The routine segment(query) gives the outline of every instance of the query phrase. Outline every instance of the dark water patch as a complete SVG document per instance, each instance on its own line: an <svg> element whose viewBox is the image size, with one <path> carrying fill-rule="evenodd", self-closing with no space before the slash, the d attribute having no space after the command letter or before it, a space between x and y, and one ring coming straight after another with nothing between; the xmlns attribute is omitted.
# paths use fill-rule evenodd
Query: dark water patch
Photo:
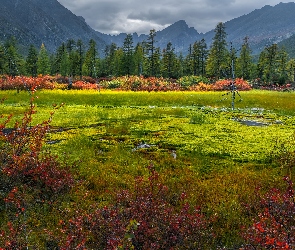
<svg viewBox="0 0 295 250"><path fill-rule="evenodd" d="M239 120L241 121L237 121L244 125L249 126L257 126L259 127L268 126L269 124L262 122L250 120Z"/></svg>
<svg viewBox="0 0 295 250"><path fill-rule="evenodd" d="M10 134L17 129L13 128L3 128L0 132L1 132L5 135L9 135Z"/></svg>
<svg viewBox="0 0 295 250"><path fill-rule="evenodd" d="M54 140L46 141L46 145L47 144L51 145L59 143L64 140L61 139L59 140Z"/></svg>

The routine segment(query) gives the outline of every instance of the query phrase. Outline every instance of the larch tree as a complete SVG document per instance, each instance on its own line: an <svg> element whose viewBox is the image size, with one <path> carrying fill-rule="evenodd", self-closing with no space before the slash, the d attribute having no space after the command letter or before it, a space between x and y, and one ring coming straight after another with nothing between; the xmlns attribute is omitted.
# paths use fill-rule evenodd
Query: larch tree
<svg viewBox="0 0 295 250"><path fill-rule="evenodd" d="M24 63L21 56L18 52L17 43L16 39L14 37L10 37L5 43L3 49L4 47L4 59L5 57L4 70L5 74L10 74L8 75L14 76L25 73L23 69Z"/></svg>
<svg viewBox="0 0 295 250"><path fill-rule="evenodd" d="M102 63L102 74L106 76L112 76L116 70L115 69L115 57L116 53L115 52L118 48L116 44L114 43L110 44L112 45L108 45L105 47L104 54L104 59Z"/></svg>
<svg viewBox="0 0 295 250"><path fill-rule="evenodd" d="M278 82L281 85L285 84L288 79L288 70L287 72L288 64L288 55L284 47L282 47L281 49L280 47L277 58L277 62Z"/></svg>
<svg viewBox="0 0 295 250"><path fill-rule="evenodd" d="M237 77L242 78L246 80L250 79L252 72L253 65L252 61L251 50L249 44L249 38L247 37L245 37L242 45L239 57L237 60L236 71Z"/></svg>
<svg viewBox="0 0 295 250"><path fill-rule="evenodd" d="M50 73L50 62L48 53L46 48L44 44L42 43L38 56L38 60L37 64L38 66L37 73L42 75L46 75Z"/></svg>
<svg viewBox="0 0 295 250"><path fill-rule="evenodd" d="M228 63L229 53L227 48L227 44L226 37L227 39L227 34L225 31L225 26L221 21L220 24L219 22L214 30L215 34L213 38L212 44L209 51L206 68L207 75L211 77L221 78L226 76L226 73L228 69Z"/></svg>
<svg viewBox="0 0 295 250"><path fill-rule="evenodd" d="M98 58L98 53L95 40L91 39L89 42L89 47L87 51L86 52L85 58L83 66L83 75L86 75L92 77L97 77Z"/></svg>
<svg viewBox="0 0 295 250"><path fill-rule="evenodd" d="M82 40L80 39L78 39L76 45L76 51L75 55L76 58L74 66L76 74L80 76L80 81L82 78L82 69L85 55L84 44Z"/></svg>
<svg viewBox="0 0 295 250"><path fill-rule="evenodd" d="M289 60L287 64L287 69L288 79L293 82L295 82L295 58L294 60L293 58Z"/></svg>
<svg viewBox="0 0 295 250"><path fill-rule="evenodd" d="M123 46L122 48L123 52L122 61L122 74L124 75L128 75L132 74L134 67L134 60L133 56L134 54L133 39L131 34L127 34L124 40Z"/></svg>
<svg viewBox="0 0 295 250"><path fill-rule="evenodd" d="M25 62L26 67L26 71L29 76L37 77L37 72L38 64L37 66L38 58L38 52L34 45L30 45L27 58L26 59L26 64Z"/></svg>
<svg viewBox="0 0 295 250"><path fill-rule="evenodd" d="M208 54L207 45L204 38L199 41L196 41L193 45L191 55L191 62L193 75L200 75L204 76L205 74L205 69L206 61Z"/></svg>
<svg viewBox="0 0 295 250"><path fill-rule="evenodd" d="M147 63L148 71L148 75L153 76L155 76L156 66L158 57L154 54L157 52L158 54L158 51L156 51L155 42L156 44L155 36L156 38L156 33L155 29L151 29L149 35L145 44L146 48L147 57L148 59Z"/></svg>
<svg viewBox="0 0 295 250"><path fill-rule="evenodd" d="M134 51L133 59L134 61L134 69L133 74L136 75L142 75L143 71L144 71L143 66L144 68L144 48L142 44L143 43L138 43L135 48Z"/></svg>
<svg viewBox="0 0 295 250"><path fill-rule="evenodd" d="M173 78L177 77L175 76L176 72L176 59L175 50L172 46L172 43L170 42L169 41L166 47L163 51L162 56L162 61L161 66L162 64L162 70L161 75L164 77Z"/></svg>

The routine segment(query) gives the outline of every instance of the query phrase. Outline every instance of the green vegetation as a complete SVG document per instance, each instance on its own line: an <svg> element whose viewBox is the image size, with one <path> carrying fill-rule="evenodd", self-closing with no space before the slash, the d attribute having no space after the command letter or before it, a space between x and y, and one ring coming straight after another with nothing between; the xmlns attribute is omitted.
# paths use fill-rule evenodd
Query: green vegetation
<svg viewBox="0 0 295 250"><path fill-rule="evenodd" d="M40 123L48 118L54 107L64 104L56 110L50 125L51 128L45 139L45 149L57 154L60 162L66 162L68 166L74 166L75 178L83 181L68 195L72 205L63 205L71 213L78 207L86 210L94 204L99 207L112 203L113 198L111 194L123 189L132 190L136 176L148 176L147 166L152 164L159 175L162 183L169 187L168 202L177 205L180 194L185 193L190 204L200 206L207 215L216 216L213 228L216 238L215 244L226 246L243 243L240 233L240 227L249 225L251 219L243 204L250 206L257 206L257 188L261 187L259 193L263 194L273 187L284 188L282 177L295 171L287 164L283 165L280 161L283 153L294 151L294 143L295 107L292 103L294 92L247 91L242 93L242 101L236 103L236 109L231 111L230 100L223 97L221 92L149 92L84 91L44 90L34 93L39 97L34 99L37 113L33 115L32 125ZM15 120L21 119L25 110L29 107L30 96L28 92L1 91L0 98L7 98L1 105L2 116L7 117L10 113L14 115L6 127L11 128ZM42 222L52 219L52 213L44 210ZM256 122L258 126L246 126L245 121Z"/></svg>

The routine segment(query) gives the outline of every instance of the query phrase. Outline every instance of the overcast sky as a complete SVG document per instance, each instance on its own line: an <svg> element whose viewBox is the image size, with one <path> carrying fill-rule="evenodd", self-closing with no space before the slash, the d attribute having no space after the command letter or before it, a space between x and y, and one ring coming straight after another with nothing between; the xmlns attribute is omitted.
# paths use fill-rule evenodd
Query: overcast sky
<svg viewBox="0 0 295 250"><path fill-rule="evenodd" d="M88 24L94 29L106 34L131 33L136 32L139 34L148 34L151 29L161 30L179 20L185 20L188 25L195 28L199 32L206 32L214 29L218 22L225 22L242 15L247 14L266 5L273 6L282 2L291 2L280 0L57 0L64 6L73 12L76 16L83 16Z"/></svg>

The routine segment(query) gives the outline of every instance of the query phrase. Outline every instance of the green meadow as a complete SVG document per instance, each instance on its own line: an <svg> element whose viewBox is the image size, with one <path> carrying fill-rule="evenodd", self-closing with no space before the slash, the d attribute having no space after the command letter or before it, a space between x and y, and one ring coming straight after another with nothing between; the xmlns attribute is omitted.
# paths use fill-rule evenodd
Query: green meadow
<svg viewBox="0 0 295 250"><path fill-rule="evenodd" d="M79 204L79 207L87 209L92 203L98 203L104 206L111 202L108 192L123 189L132 189L136 176L148 176L147 166L153 164L161 179L169 188L169 198L172 204L177 201L182 192L186 192L190 203L203 208L204 213L216 216L214 230L220 245L232 247L241 243L239 232L242 225L250 225L251 217L244 204L253 204L257 199L257 187L263 194L273 187L284 189L285 184L281 179L286 175L294 176L294 169L280 159L285 152L293 152L295 148L294 132L295 124L295 93L255 90L239 93L241 97L236 96L234 111L231 105L231 95L224 92L155 92L52 90L45 90L34 93L34 102L37 111L31 124L37 124L49 118L50 112L54 112L50 131L47 135L44 150L48 150L57 156L59 160L75 167L76 178L84 180L83 186L69 194L71 202L64 202L63 207L71 209L71 203ZM13 114L13 118L7 127L11 127L16 120L21 119L24 112L29 108L31 95L26 91L0 91L0 99L6 98L0 106L3 117ZM45 214L43 220L52 218Z"/></svg>

